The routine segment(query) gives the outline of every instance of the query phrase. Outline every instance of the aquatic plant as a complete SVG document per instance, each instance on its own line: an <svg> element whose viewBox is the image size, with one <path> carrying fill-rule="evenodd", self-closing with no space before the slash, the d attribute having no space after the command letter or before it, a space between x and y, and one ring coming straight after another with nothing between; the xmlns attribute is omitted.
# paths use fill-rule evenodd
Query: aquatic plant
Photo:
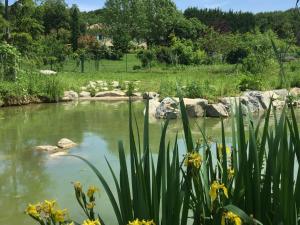
<svg viewBox="0 0 300 225"><path fill-rule="evenodd" d="M119 141L119 158L120 168L118 177L107 160L107 164L114 180L114 184L117 194L114 196L112 189L101 172L87 160L79 156L74 156L84 161L94 172L99 179L113 207L115 215L119 225L137 224L184 225L220 224L224 225L257 224L272 225L279 224L292 225L299 224L300 200L300 173L299 169L300 153L300 141L299 130L293 108L289 109L285 107L279 115L274 112L274 125L270 123L272 116L272 106L271 102L263 120L255 123L251 115L243 116L241 104L236 106L232 118L232 141L230 147L226 141L225 131L222 119L222 134L221 143L211 143L205 132L205 127L199 127L202 141L194 142L183 100L181 99L180 104L185 141L186 153L183 157L179 156L177 135L173 144L165 140L168 126L168 119L164 124L159 145L159 150L157 155L152 154L150 149L149 118L149 106L147 101L144 122L143 140L141 138L138 125L133 115L132 105L129 103L129 136L130 146L129 163L127 162L123 144ZM85 212L89 220L94 221L98 219L100 224L104 224L99 215L96 217L94 212L91 214L88 208L88 202L82 191L82 187L78 183L74 185L77 200ZM93 196L96 189L92 188L88 195L90 203L94 201ZM134 136L134 126L138 132Z"/></svg>

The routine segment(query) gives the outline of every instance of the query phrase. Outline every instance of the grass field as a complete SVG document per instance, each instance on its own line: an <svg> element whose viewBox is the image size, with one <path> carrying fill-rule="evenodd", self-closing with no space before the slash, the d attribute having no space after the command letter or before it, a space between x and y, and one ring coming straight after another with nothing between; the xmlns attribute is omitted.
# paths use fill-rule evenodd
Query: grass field
<svg viewBox="0 0 300 225"><path fill-rule="evenodd" d="M119 61L103 60L100 61L99 71L95 70L95 61L85 61L85 72L81 74L80 68L76 68L75 61L68 61L58 76L63 83L66 89L70 89L79 90L81 86L85 85L90 81L103 80L110 81L114 80L121 81L141 81L139 87L140 91L155 91L159 92L163 95L176 95L176 85L182 86L198 84L202 87L202 97L213 98L223 96L232 96L240 94L239 84L246 75L239 70L235 65L225 65L227 64L215 65L187 66L175 66L169 67L165 65L155 64L150 68L133 70L133 66L141 64L133 53L127 56L127 73L126 70L126 57ZM256 76L252 79L260 81L262 90L267 90L277 88L279 79L278 74L279 69L275 62L262 74L247 76ZM300 65L295 62L286 64L286 73L289 80L300 77Z"/></svg>

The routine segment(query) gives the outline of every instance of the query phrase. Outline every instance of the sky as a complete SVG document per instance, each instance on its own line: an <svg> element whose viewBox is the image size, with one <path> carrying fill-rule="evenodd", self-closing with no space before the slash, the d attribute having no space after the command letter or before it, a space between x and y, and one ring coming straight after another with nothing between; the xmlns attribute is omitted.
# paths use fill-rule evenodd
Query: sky
<svg viewBox="0 0 300 225"><path fill-rule="evenodd" d="M189 7L210 8L220 8L224 10L229 10L231 9L237 11L241 10L242 11L260 12L264 11L285 10L294 7L296 0L174 0L177 6L181 11ZM98 9L103 7L105 0L65 0L70 5L77 4L82 11L86 11ZM14 2L14 0L10 0L10 4Z"/></svg>

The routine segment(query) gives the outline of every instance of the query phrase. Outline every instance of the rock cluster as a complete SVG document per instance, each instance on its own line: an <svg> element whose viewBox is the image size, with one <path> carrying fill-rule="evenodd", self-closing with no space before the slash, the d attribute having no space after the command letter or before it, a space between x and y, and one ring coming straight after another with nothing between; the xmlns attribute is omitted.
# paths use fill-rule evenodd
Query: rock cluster
<svg viewBox="0 0 300 225"><path fill-rule="evenodd" d="M66 138L62 138L62 139L58 141L57 145L54 146L50 145L46 145L36 146L35 149L39 151L44 151L50 153L55 153L67 150L76 146L77 144L71 140Z"/></svg>

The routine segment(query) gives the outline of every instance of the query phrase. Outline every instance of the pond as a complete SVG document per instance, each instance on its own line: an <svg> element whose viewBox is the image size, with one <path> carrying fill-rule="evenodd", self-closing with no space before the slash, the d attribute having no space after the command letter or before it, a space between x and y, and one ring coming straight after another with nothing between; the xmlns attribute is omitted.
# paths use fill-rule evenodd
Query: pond
<svg viewBox="0 0 300 225"><path fill-rule="evenodd" d="M111 162L114 169L118 171L118 154L117 145L119 140L123 140L128 152L128 102L80 102L78 103L29 105L31 106L4 108L0 109L0 224L11 225L32 225L33 221L23 212L28 203L35 203L47 199L55 199L61 208L68 208L70 217L81 222L84 216L75 199L72 182L80 181L86 189L90 185L95 185L101 188L97 195L96 208L107 224L115 224L113 211L105 193L96 177L84 163L72 157L52 157L48 154L35 151L34 147L38 145L55 145L60 138L68 138L79 144L70 150L71 154L80 155L95 164L112 185L112 179L105 161L105 157ZM220 119L201 118L196 120L191 120L193 132L196 138L200 138L200 133L195 122L201 126L206 126L208 135L214 138L220 138ZM151 152L157 151L163 121L154 121L150 125ZM168 131L168 140L173 141L178 130L181 153L184 154L184 143L180 120L171 122ZM136 101L133 105L137 121L142 131L144 103ZM226 132L230 138L230 120L225 120ZM296 113L300 122L300 110Z"/></svg>

